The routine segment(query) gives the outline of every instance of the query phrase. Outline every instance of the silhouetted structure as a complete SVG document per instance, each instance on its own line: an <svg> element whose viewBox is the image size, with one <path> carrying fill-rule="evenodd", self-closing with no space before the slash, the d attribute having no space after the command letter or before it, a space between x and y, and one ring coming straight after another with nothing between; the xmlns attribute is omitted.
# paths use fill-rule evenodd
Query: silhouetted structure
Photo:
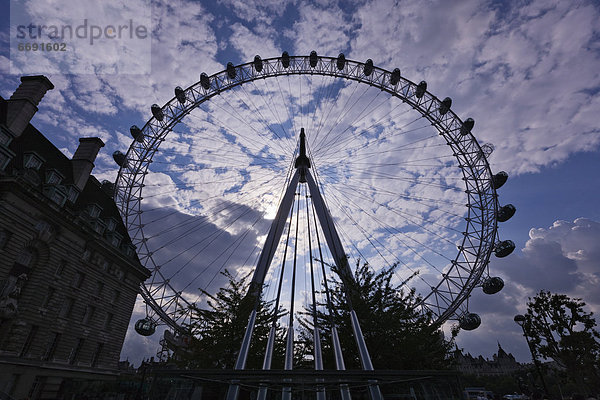
<svg viewBox="0 0 600 400"><path fill-rule="evenodd" d="M69 159L29 123L46 91L53 88L52 83L44 76L21 77L21 84L9 100L0 100L0 389L18 398L56 398L64 387L75 381L109 379L117 377L120 352L140 283L150 272L141 266L112 198L112 183L100 183L91 174L97 154L104 144L99 138L82 138L73 158Z"/></svg>
<svg viewBox="0 0 600 400"><path fill-rule="evenodd" d="M481 355L478 357L474 357L468 353L465 355L458 348L455 352L456 368L464 374L481 376L508 375L526 368L526 366L517 362L511 353L506 353L498 342L498 351L491 360L483 358Z"/></svg>

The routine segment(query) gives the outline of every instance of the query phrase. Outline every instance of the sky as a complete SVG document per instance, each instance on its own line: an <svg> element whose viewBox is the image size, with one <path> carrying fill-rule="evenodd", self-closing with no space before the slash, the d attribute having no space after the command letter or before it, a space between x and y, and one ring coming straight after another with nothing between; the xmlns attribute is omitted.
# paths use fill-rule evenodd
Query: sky
<svg viewBox="0 0 600 400"><path fill-rule="evenodd" d="M335 57L342 51L350 61L372 59L375 65L390 71L400 67L402 77L414 82L427 81L429 91L440 98L452 97L452 110L463 120L470 116L477 122L472 132L480 144L492 143L495 149L488 158L492 172L507 171L510 180L498 191L500 204L512 203L518 209L513 219L499 225L499 238L515 241L515 252L505 259L490 258L490 275L503 277L505 288L492 297L474 289L468 308L481 316L482 325L474 331L461 331L456 342L465 352L490 358L499 344L523 363L531 359L519 328L513 321L514 315L525 311L527 299L543 289L584 299L590 311L600 312L600 212L597 205L600 193L600 130L597 122L600 109L600 6L595 2L509 1L262 1L115 1L109 6L83 1L64 6L53 0L14 1L0 17L0 95L8 99L24 74L46 74L56 87L45 96L32 123L68 156L74 153L80 136L98 136L106 143L97 159L94 175L114 182L119 171L111 156L114 151L126 152L133 140L129 134L130 125L143 126L151 117L150 104L162 105L172 99L174 86L186 88L198 82L201 71L211 75L223 70L228 62L239 64L282 54L307 55L314 49L319 55ZM400 112L401 103L372 90L357 93L355 86L315 79L313 84L306 80L258 81L255 86L230 91L198 107L166 138L150 169L144 202L147 234L156 238L157 264L175 264L163 270L190 298L199 299L197 287L215 289L225 282L217 274L225 265L239 273L250 270L287 180L299 126L309 126L308 143L329 199L344 242L355 243L375 269L388 261L401 263L398 279L403 279L426 260L443 270L445 263L433 253L450 251L457 238L455 231L436 228L456 225L466 210L457 208L464 198L457 185L458 170L445 162L449 149L429 137L432 131L410 110ZM18 24L81 26L86 19L90 27L86 39L64 38L66 51L18 51L18 43L35 43L40 32L15 29ZM435 160L431 163L403 167L412 179L400 180L400 168L384 178L385 185L370 180L362 188L350 184L360 178L359 163L374 164L376 173L399 160L400 153L385 152L421 140L407 160ZM141 358L155 355L161 330L147 339L136 334L130 325L121 356L137 364ZM309 118L311 107L314 114L353 133L365 131L349 148L343 136L312 136L318 124ZM417 287L434 279L435 269L423 268ZM132 321L145 316L145 305L138 299ZM365 104L365 116L349 107L356 98ZM91 24L99 27L104 35L93 42ZM318 102L319 88L329 89L330 97ZM390 254L378 260L375 248L383 248ZM132 24L114 39L118 25ZM191 242L202 228L205 241ZM291 100L285 105L276 100L284 95ZM393 210L407 211L402 220ZM306 296L307 280L299 290ZM437 203L414 199L437 198ZM407 134L387 136L393 130ZM305 247L307 238L296 235ZM367 237L378 242L370 247Z"/></svg>

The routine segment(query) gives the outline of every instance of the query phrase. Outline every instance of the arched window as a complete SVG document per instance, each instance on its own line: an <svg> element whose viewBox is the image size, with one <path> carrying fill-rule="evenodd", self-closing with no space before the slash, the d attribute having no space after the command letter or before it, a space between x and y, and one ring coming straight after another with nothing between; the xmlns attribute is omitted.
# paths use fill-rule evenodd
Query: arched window
<svg viewBox="0 0 600 400"><path fill-rule="evenodd" d="M35 251L32 249L27 247L21 250L16 259L16 263L17 263L26 267L32 267L34 263L35 257Z"/></svg>

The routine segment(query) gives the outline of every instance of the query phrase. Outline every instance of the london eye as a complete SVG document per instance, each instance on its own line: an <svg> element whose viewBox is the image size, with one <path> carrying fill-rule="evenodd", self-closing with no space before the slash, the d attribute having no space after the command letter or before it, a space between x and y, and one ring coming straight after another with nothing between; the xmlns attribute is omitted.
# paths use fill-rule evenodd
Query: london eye
<svg viewBox="0 0 600 400"><path fill-rule="evenodd" d="M370 59L364 62L317 55L293 56L285 52L279 57L262 59L258 55L249 63L233 65L211 75L202 72L199 81L185 88L176 86L173 99L163 105L151 105L151 118L143 125L131 127L132 142L127 152L113 154L120 168L115 187L115 198L142 264L153 273L140 289L148 312L136 325L137 332L149 336L162 323L175 332L184 332L191 304L202 306L202 291L214 292L224 284L222 273L225 269L236 275L251 274L255 295L287 304L292 311L295 304L326 304L327 283L343 274L352 275L352 266L365 261L374 271L394 265L397 282L409 282L419 296L417 311L431 315L431 324L438 326L449 320L456 320L462 329L473 330L482 322L469 303L470 292L480 287L486 294L495 294L503 288L503 280L489 273L490 256L504 257L512 252L514 244L498 237L498 224L512 217L515 207L499 203L497 191L508 178L505 172L492 173L488 160L494 146L477 142L473 118L460 118L454 111L450 97L438 98L429 91L426 81L412 82L403 76L399 68L390 71L376 66ZM286 324L294 317L288 312Z"/></svg>

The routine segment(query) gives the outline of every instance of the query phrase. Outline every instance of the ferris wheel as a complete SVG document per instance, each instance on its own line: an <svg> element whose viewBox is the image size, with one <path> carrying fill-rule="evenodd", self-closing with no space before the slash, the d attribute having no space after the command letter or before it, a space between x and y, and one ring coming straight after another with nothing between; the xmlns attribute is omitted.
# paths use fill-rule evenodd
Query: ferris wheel
<svg viewBox="0 0 600 400"><path fill-rule="evenodd" d="M113 155L120 168L115 186L115 198L141 263L153 273L140 289L147 308L147 316L135 325L139 334L151 335L159 323L183 332L191 304L203 305L202 291L215 292L226 283L221 273L226 270L237 277L251 272L257 295L274 299L278 282L284 280L289 295L295 292L309 304L313 293L321 295L332 271L319 272L311 289L309 267L311 260L325 260L330 266L344 261L349 275L356 262L366 262L376 270L394 265L397 282L408 280L421 298L416 307L431 316L432 325L455 319L463 330L477 329L482 320L469 309L469 296L476 287L491 295L503 288L503 279L489 275L488 263L492 254L502 258L515 250L513 241L499 239L497 225L513 216L515 209L511 204L500 206L496 191L507 180L506 172L492 173L487 159L494 146L478 143L473 134L474 119L460 119L452 109L451 98L440 99L428 91L426 82L415 83L402 76L399 68L390 71L374 66L372 60L358 62L339 57L323 57L314 52L307 56L283 56L232 65L213 75L201 74L198 82L186 88L175 87L175 97L164 105L151 105L152 117L141 127L131 126L133 140L127 152ZM292 243L297 254L298 276L294 287L283 269L291 263L286 251Z"/></svg>

